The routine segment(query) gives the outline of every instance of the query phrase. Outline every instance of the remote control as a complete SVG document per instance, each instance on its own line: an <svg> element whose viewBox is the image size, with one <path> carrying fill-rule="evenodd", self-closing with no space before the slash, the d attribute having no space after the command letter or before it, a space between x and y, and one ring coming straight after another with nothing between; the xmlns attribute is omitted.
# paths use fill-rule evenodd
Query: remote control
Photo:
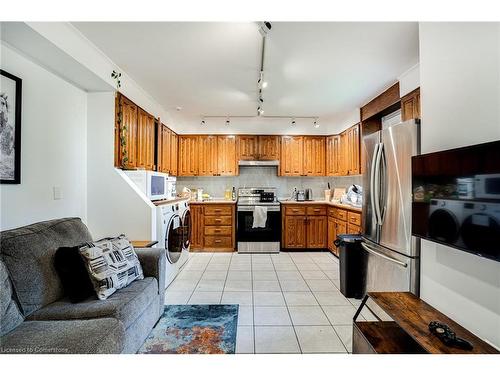
<svg viewBox="0 0 500 375"><path fill-rule="evenodd" d="M466 350L472 350L473 347L472 344L465 340L456 336L455 332L449 328L446 324L441 323L437 321L431 321L429 324L429 330L436 336L446 345L455 347Z"/></svg>

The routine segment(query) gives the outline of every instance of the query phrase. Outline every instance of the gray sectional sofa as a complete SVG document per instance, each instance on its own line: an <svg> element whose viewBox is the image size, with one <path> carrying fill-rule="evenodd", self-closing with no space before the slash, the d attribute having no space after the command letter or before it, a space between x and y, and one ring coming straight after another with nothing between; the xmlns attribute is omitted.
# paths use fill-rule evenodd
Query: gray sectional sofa
<svg viewBox="0 0 500 375"><path fill-rule="evenodd" d="M59 247L75 246L92 239L87 227L77 218L68 218L42 222L11 230L0 232L0 353L136 353L163 312L164 298L163 288L166 268L166 257L164 249L138 249L137 254L140 260L145 278L134 282L127 287L119 290L106 300L102 301L95 296L76 304L71 303L64 295L63 287L54 267L54 254Z"/></svg>

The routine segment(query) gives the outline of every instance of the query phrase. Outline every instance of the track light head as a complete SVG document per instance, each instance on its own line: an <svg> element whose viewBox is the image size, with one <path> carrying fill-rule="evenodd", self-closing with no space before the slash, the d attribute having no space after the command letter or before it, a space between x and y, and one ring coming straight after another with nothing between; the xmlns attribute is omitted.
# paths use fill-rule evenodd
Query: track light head
<svg viewBox="0 0 500 375"><path fill-rule="evenodd" d="M260 116L264 114L264 110L259 106L257 110L258 117L259 116Z"/></svg>
<svg viewBox="0 0 500 375"><path fill-rule="evenodd" d="M227 125L225 126L229 126L230 125L230 121L229 116L226 120L225 124Z"/></svg>
<svg viewBox="0 0 500 375"><path fill-rule="evenodd" d="M206 124L204 119L202 119L201 124L203 126Z"/></svg>
<svg viewBox="0 0 500 375"><path fill-rule="evenodd" d="M264 38L271 30L272 26L271 22L267 21L261 21L263 22L258 22L260 35L261 34Z"/></svg>
<svg viewBox="0 0 500 375"><path fill-rule="evenodd" d="M315 119L313 123L314 127L314 128L318 128L321 126L317 123L317 119Z"/></svg>
<svg viewBox="0 0 500 375"><path fill-rule="evenodd" d="M296 121L294 117L291 122L291 124L293 127L296 123Z"/></svg>

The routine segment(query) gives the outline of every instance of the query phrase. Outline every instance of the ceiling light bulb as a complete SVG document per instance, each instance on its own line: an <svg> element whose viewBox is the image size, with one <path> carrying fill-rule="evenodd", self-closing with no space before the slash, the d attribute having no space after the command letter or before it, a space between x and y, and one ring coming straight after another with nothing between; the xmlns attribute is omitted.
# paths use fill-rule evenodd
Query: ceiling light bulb
<svg viewBox="0 0 500 375"><path fill-rule="evenodd" d="M262 87L264 90L268 85L267 81L266 81L262 82L261 88Z"/></svg>

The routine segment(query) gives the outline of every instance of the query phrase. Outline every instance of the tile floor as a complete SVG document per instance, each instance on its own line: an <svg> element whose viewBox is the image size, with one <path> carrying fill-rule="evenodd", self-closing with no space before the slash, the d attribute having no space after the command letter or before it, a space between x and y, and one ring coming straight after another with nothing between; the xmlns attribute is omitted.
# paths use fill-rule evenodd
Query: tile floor
<svg viewBox="0 0 500 375"><path fill-rule="evenodd" d="M360 301L346 298L339 291L339 276L338 259L328 252L283 252L278 254L199 253L191 253L189 261L166 291L166 304L239 304L239 312L236 353L342 353L351 352L352 318ZM362 320L371 317L359 316Z"/></svg>

